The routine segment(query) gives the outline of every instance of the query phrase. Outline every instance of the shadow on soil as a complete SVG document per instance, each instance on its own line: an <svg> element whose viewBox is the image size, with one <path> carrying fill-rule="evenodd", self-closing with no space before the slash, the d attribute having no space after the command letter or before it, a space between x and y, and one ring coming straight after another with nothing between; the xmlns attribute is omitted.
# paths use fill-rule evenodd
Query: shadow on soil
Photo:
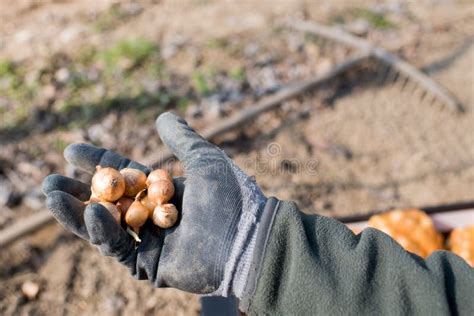
<svg viewBox="0 0 474 316"><path fill-rule="evenodd" d="M171 94L164 92L153 94L143 92L138 95L133 97L123 96L118 96L113 98L105 99L97 103L90 103L72 104L61 111L56 111L49 109L43 109L33 108L27 121L20 125L10 128L0 129L0 144L5 144L18 141L34 134L43 134L61 128L66 128L78 126L83 127L95 122L100 121L103 117L112 112L121 112L132 111L137 113L142 110L155 107L158 113L176 106L179 99Z"/></svg>

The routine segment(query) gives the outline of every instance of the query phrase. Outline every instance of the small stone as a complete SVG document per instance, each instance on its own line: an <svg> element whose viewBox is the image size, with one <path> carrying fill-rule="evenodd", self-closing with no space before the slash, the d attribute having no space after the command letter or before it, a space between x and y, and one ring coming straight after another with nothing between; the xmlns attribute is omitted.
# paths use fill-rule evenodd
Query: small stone
<svg viewBox="0 0 474 316"><path fill-rule="evenodd" d="M161 57L165 60L171 58L177 54L179 50L183 48L189 41L186 37L178 35L174 35L171 39L165 39L162 44L162 48L160 52Z"/></svg>
<svg viewBox="0 0 474 316"><path fill-rule="evenodd" d="M95 93L98 98L102 98L106 96L107 92L105 85L99 83L95 86L94 91Z"/></svg>
<svg viewBox="0 0 474 316"><path fill-rule="evenodd" d="M347 25L346 29L353 34L359 36L366 36L369 30L369 23L367 20L363 19L358 19L353 22Z"/></svg>
<svg viewBox="0 0 474 316"><path fill-rule="evenodd" d="M24 77L24 82L28 85L33 85L37 83L41 76L41 71L36 69L35 70L31 70L26 73Z"/></svg>
<svg viewBox="0 0 474 316"><path fill-rule="evenodd" d="M133 60L131 58L123 57L118 62L118 67L123 70L129 70L135 66L135 64Z"/></svg>
<svg viewBox="0 0 474 316"><path fill-rule="evenodd" d="M0 206L4 206L8 205L12 195L13 195L13 191L9 182L5 180L0 180Z"/></svg>
<svg viewBox="0 0 474 316"><path fill-rule="evenodd" d="M108 131L112 130L115 127L113 126L117 126L118 122L118 118L117 114L112 112L113 113L108 114L102 121L102 126Z"/></svg>
<svg viewBox="0 0 474 316"><path fill-rule="evenodd" d="M93 67L86 72L86 76L87 80L94 82L98 81L100 78L101 73L100 72L98 68L94 67Z"/></svg>
<svg viewBox="0 0 474 316"><path fill-rule="evenodd" d="M311 58L319 58L319 57L321 54L321 50L320 46L310 42L305 44L304 48L308 56L311 56Z"/></svg>
<svg viewBox="0 0 474 316"><path fill-rule="evenodd" d="M143 85L145 91L150 94L155 94L159 91L160 87L161 86L159 81L156 80L146 79L142 81L142 85Z"/></svg>
<svg viewBox="0 0 474 316"><path fill-rule="evenodd" d="M68 69L64 67L58 69L55 74L55 78L58 82L62 83L66 83L69 79L70 77L70 73Z"/></svg>
<svg viewBox="0 0 474 316"><path fill-rule="evenodd" d="M122 6L123 9L127 14L131 16L140 14L143 10L143 8L141 4L134 2L130 2L132 3L124 3Z"/></svg>
<svg viewBox="0 0 474 316"><path fill-rule="evenodd" d="M317 66L317 74L322 74L328 72L333 66L333 62L328 58L321 58Z"/></svg>
<svg viewBox="0 0 474 316"><path fill-rule="evenodd" d="M125 304L123 297L117 296L116 295L106 299L103 304L105 310L106 310L111 313L117 313L124 308Z"/></svg>
<svg viewBox="0 0 474 316"><path fill-rule="evenodd" d="M211 119L216 119L220 117L222 113L222 110L220 105L219 98L218 94L213 94L202 101L201 105L204 110L204 115Z"/></svg>
<svg viewBox="0 0 474 316"><path fill-rule="evenodd" d="M33 37L33 35L30 31L26 30L21 30L14 35L14 41L18 43L25 43L31 41Z"/></svg>
<svg viewBox="0 0 474 316"><path fill-rule="evenodd" d="M162 59L166 60L171 58L178 52L178 48L176 46L172 45L166 45L161 49L160 54Z"/></svg>
<svg viewBox="0 0 474 316"><path fill-rule="evenodd" d="M73 27L69 27L71 28L67 28L60 32L59 37L58 35L59 40L63 43L69 43L78 38L81 33L81 30L77 28Z"/></svg>
<svg viewBox="0 0 474 316"><path fill-rule="evenodd" d="M22 284L21 289L24 296L30 300L35 300L39 292L40 288L39 284L28 280L29 281L26 281Z"/></svg>
<svg viewBox="0 0 474 316"><path fill-rule="evenodd" d="M42 96L45 100L50 100L54 99L56 93L56 89L53 85L49 84L49 85L44 86L41 92Z"/></svg>
<svg viewBox="0 0 474 316"><path fill-rule="evenodd" d="M250 57L254 56L259 52L260 48L260 46L256 43L251 43L247 45L246 46L244 49L244 55L248 57Z"/></svg>

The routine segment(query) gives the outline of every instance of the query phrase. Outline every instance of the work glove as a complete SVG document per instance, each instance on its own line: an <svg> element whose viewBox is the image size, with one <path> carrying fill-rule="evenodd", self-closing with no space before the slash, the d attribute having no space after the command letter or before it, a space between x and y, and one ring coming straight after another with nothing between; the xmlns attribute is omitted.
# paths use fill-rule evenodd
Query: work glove
<svg viewBox="0 0 474 316"><path fill-rule="evenodd" d="M104 255L114 257L129 269L132 275L139 279L147 279L157 287L171 287L194 293L224 296L234 295L241 298L248 282L250 269L255 272L259 266L254 263L257 236L260 230L263 240L267 232L262 232L260 221L267 200L252 178L243 173L219 148L202 138L181 118L171 113L164 113L156 120L156 126L163 142L182 163L185 171L185 178L174 178L176 193L170 202L176 205L179 212L179 219L174 227L167 229L159 228L148 221L140 230L139 236L142 242L137 243L114 219L102 205L96 203L85 205L90 196L90 185L59 175L50 175L43 182L43 190L47 198L47 206L57 220L68 230L97 246ZM92 174L97 165L119 169L127 167L141 170L148 174L151 169L108 150L85 144L72 144L66 148L64 154L67 161L76 167Z"/></svg>

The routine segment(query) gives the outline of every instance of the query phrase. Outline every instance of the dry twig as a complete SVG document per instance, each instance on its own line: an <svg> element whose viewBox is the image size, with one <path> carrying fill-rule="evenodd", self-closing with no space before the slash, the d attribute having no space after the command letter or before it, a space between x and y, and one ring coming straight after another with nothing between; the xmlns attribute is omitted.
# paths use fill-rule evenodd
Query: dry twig
<svg viewBox="0 0 474 316"><path fill-rule="evenodd" d="M53 222L53 218L52 214L48 211L41 211L37 213L26 218L20 220L16 223L5 229L0 232L0 248L4 247L13 242L24 236L37 230Z"/></svg>

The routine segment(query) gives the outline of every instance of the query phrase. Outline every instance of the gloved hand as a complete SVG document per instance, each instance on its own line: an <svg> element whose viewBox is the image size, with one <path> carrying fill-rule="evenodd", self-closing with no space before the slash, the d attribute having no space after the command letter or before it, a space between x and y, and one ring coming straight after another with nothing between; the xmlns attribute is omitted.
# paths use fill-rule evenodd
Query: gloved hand
<svg viewBox="0 0 474 316"><path fill-rule="evenodd" d="M149 279L156 287L172 287L193 293L210 294L225 296L233 294L240 298L246 284L260 222L266 199L251 177L246 175L218 148L202 138L191 129L184 120L171 113L164 113L157 119L156 124L161 139L184 165L186 178L174 178L176 192L171 202L176 205L180 213L177 225L169 229L159 229L148 221L140 231L141 243L137 244L114 220L107 210L99 204L91 204L86 207L84 203L90 196L90 185L59 175L50 175L43 181L43 190L47 197L47 206L59 222L67 229L98 247L104 255L112 256L126 266L137 279ZM97 165L119 169L127 167L137 168L149 174L150 169L107 150L84 144L72 144L65 149L65 159L78 168L93 174Z"/></svg>

